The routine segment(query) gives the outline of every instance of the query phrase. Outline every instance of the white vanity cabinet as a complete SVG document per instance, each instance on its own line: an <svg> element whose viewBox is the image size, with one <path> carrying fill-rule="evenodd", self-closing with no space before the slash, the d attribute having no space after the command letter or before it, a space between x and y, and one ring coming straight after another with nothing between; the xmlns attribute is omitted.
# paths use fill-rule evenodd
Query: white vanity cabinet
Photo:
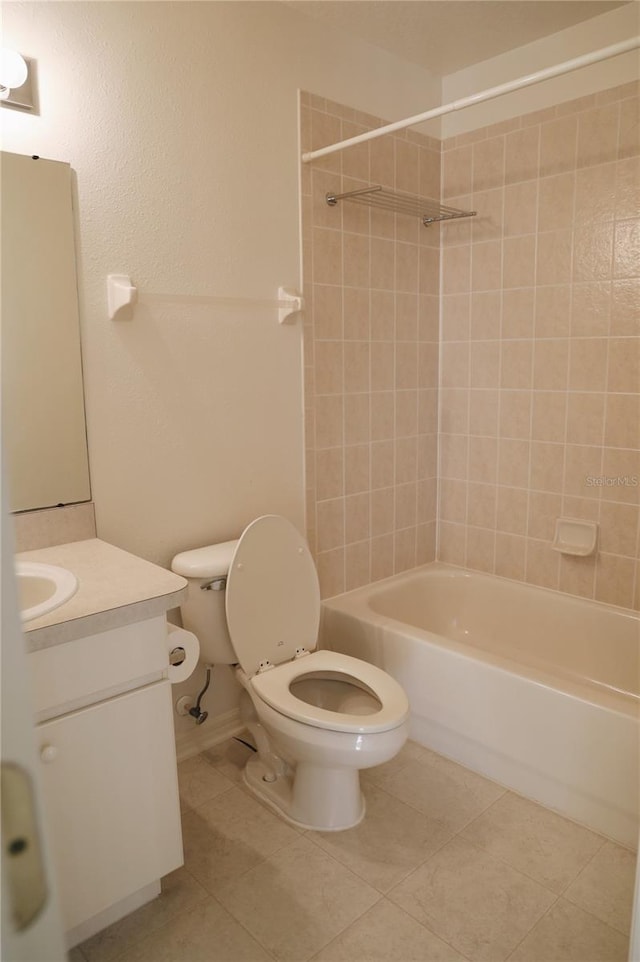
<svg viewBox="0 0 640 962"><path fill-rule="evenodd" d="M69 945L75 944L158 893L160 878L183 863L171 690L167 677L168 647L165 616L160 616L33 652L29 656L37 720L36 733L41 755L45 812L59 886L61 907Z"/></svg>

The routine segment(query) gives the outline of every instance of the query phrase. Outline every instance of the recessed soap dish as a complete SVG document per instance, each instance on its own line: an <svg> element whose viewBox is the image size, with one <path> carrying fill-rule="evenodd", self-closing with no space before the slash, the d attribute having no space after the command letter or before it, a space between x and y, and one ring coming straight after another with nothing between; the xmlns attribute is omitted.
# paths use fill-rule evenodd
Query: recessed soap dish
<svg viewBox="0 0 640 962"><path fill-rule="evenodd" d="M562 553L577 556L588 556L594 553L597 541L598 523L591 521L557 518L556 523L555 535L552 548Z"/></svg>

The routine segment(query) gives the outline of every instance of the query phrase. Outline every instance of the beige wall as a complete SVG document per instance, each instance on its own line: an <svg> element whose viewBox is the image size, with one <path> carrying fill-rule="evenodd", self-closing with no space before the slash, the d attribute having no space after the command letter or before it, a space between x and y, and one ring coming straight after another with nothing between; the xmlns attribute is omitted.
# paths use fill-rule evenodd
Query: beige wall
<svg viewBox="0 0 640 962"><path fill-rule="evenodd" d="M637 576L640 477L639 440L640 249L638 84L628 84L445 141L443 157L443 193L446 200L478 210L475 221L443 228L441 393L440 400L440 557L445 560L624 606L640 604ZM598 558L577 559L559 555L550 549L556 516L593 519L601 525Z"/></svg>
<svg viewBox="0 0 640 962"><path fill-rule="evenodd" d="M165 566L177 550L236 536L253 517L266 512L281 512L304 527L302 325L278 326L274 310L222 310L141 300L133 321L109 322L106 315L106 274L128 272L142 292L275 298L278 286L300 284L298 88L303 87L391 117L439 101L439 83L417 67L327 29L279 2L7 3L3 9L3 43L37 60L40 115L1 110L3 149L68 161L77 177L80 303L92 489L99 537ZM220 675L209 698L209 713L223 712L235 704L235 688ZM185 686L195 691L199 676Z"/></svg>
<svg viewBox="0 0 640 962"><path fill-rule="evenodd" d="M367 143L302 168L305 314L305 381L307 462L307 518L309 539L315 550L323 596L335 595L435 558L439 227L425 228L418 219L344 202L330 208L325 201L326 192L339 193L375 184L428 197L439 197L440 141L404 132ZM303 145L306 150L378 126L384 121L306 94L301 108Z"/></svg>
<svg viewBox="0 0 640 962"><path fill-rule="evenodd" d="M446 103L560 63L637 35L640 31L640 4L636 1L501 55L448 75L442 78L442 102ZM639 76L640 56L637 50L535 85L484 104L448 115L442 119L440 135L446 137L474 130L486 125L512 118L632 81Z"/></svg>

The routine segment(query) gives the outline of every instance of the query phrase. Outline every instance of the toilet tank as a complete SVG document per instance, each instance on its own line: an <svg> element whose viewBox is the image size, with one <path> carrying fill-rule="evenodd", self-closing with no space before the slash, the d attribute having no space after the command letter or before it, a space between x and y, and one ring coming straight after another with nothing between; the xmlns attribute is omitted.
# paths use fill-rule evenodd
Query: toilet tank
<svg viewBox="0 0 640 962"><path fill-rule="evenodd" d="M172 571L188 580L188 596L180 608L184 627L195 634L200 644L200 658L206 664L234 664L238 661L229 636L226 618L224 585L238 540L234 540L183 552L175 556L171 564Z"/></svg>

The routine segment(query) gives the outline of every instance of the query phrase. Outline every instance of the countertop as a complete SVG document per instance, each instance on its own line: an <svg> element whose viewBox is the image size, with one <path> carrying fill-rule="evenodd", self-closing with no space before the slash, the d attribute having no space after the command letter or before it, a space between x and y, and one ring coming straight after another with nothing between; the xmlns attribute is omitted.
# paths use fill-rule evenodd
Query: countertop
<svg viewBox="0 0 640 962"><path fill-rule="evenodd" d="M20 553L16 555L17 560L47 563L67 568L76 575L79 585L74 596L58 608L45 615L23 624L28 651L34 651L160 615L181 604L187 593L187 581L178 575L100 540L93 538Z"/></svg>

